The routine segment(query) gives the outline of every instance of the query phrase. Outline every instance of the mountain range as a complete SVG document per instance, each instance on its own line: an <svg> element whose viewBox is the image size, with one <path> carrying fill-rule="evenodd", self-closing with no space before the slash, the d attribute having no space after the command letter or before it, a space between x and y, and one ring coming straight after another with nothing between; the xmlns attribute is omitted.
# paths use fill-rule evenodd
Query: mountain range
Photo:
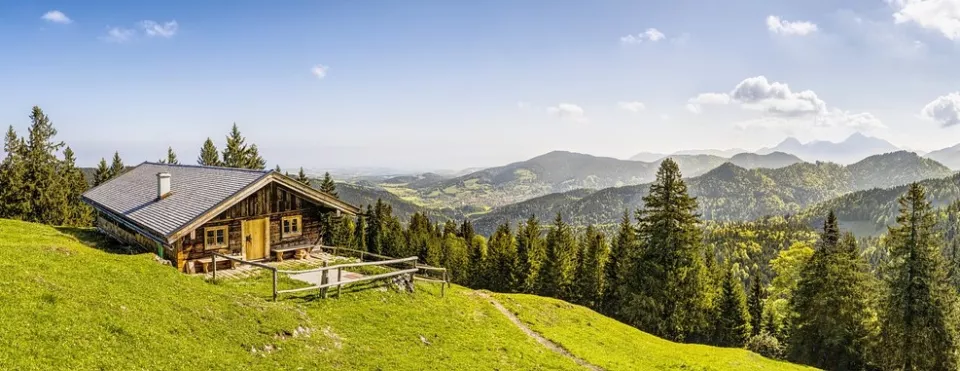
<svg viewBox="0 0 960 371"><path fill-rule="evenodd" d="M813 205L856 191L894 187L926 179L950 177L954 171L936 162L905 150L869 157L850 165L821 162L815 163L798 162L785 167L749 169L727 162L701 175L688 179L688 189L692 195L697 196L703 218L709 220L749 220L765 215L796 214ZM643 184L594 190L580 190L534 198L523 202L504 206L473 218L477 230L487 231L505 222L513 224L532 215L550 219L559 211L573 224L596 224L615 223L625 210L635 210L642 205L642 197L648 193L649 184Z"/></svg>

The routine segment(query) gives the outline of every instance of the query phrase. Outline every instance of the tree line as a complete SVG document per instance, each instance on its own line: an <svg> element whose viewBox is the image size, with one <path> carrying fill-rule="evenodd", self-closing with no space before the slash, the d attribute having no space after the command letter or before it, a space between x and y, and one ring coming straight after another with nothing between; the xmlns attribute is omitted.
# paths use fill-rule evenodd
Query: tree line
<svg viewBox="0 0 960 371"><path fill-rule="evenodd" d="M625 212L611 239L592 225L577 233L559 214L545 226L535 216L517 225L501 224L489 238L476 234L470 221L433 223L422 213L414 214L405 227L393 214L390 205L377 201L354 219L341 217L329 236L330 243L396 257L417 256L424 264L449 268L455 283L500 292L528 293L553 297L584 305L649 333L672 340L751 349L764 355L833 370L953 370L957 369L956 285L951 283L960 270L945 257L945 250L958 249L957 228L944 229L942 220L958 221L959 201L951 218L943 218L943 211L933 209L922 186L914 183L900 199L897 222L882 239L886 257L873 263L852 233L842 231L832 210L817 233L780 219L758 221L754 225L768 230L762 238L778 247L771 249L749 243L759 235L744 224L733 225L740 235L713 225L705 228L675 162L664 160L641 208L632 213Z"/></svg>

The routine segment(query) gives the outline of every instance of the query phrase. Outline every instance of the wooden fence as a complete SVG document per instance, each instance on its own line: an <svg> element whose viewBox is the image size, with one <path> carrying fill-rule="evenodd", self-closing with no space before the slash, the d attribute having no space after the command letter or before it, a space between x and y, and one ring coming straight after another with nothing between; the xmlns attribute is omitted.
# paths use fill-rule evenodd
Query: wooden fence
<svg viewBox="0 0 960 371"><path fill-rule="evenodd" d="M411 291L416 280L441 284L441 296L444 296L444 287L450 285L449 276L446 269L417 264L418 256L398 259L358 250L328 246L320 246L321 249L332 249L337 252L343 251L359 253L361 261L356 263L349 263L326 266L307 270L282 270L276 267L257 262L248 261L216 252L212 252L212 270L213 280L216 280L217 270L217 257L264 269L269 270L272 276L272 298L275 302L279 294L301 292L315 290L324 298L326 298L328 289L335 286L337 290L336 295L339 297L343 287L357 283L384 279L406 275L410 276ZM321 276L320 283L306 287L283 290L278 290L278 274L301 274L319 272ZM387 268L393 264L403 264L406 263L409 268L373 275L365 275L360 278L344 282L342 278L343 268L351 268L367 266L381 266ZM438 272L442 279L436 279L416 276L421 270L428 272ZM330 282L330 274L331 270L336 270L336 282ZM363 262L363 257L372 257L385 260Z"/></svg>

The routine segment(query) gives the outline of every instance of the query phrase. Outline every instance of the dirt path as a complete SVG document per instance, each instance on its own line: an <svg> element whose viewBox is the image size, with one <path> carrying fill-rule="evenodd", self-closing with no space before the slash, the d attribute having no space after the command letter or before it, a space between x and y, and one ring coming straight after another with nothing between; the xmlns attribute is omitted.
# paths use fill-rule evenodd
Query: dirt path
<svg viewBox="0 0 960 371"><path fill-rule="evenodd" d="M475 290L475 294L487 300L499 311L504 315L517 327L526 334L535 340L543 346L554 352L571 359L579 365L595 371L602 371L603 369L584 360L572 354L557 344L547 339L524 324L516 315L511 312L495 299L485 292Z"/></svg>

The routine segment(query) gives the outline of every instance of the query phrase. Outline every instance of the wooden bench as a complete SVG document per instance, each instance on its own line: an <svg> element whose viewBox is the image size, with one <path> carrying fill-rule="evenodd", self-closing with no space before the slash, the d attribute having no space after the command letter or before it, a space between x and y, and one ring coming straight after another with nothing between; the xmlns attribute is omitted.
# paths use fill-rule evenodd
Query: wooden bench
<svg viewBox="0 0 960 371"><path fill-rule="evenodd" d="M310 250L312 250L313 246L291 246L287 247L280 247L272 248L271 250L275 255L277 262L283 262L283 254L287 252L294 251L296 259L304 259L308 254Z"/></svg>
<svg viewBox="0 0 960 371"><path fill-rule="evenodd" d="M207 273L211 271L211 265L213 261L213 257L204 258L198 259L193 260L194 264L199 263L202 268L204 273ZM225 260L228 261L231 269L235 268L238 262L234 260L222 258L219 258L217 261L218 263ZM239 255L230 255L240 260L241 256Z"/></svg>

